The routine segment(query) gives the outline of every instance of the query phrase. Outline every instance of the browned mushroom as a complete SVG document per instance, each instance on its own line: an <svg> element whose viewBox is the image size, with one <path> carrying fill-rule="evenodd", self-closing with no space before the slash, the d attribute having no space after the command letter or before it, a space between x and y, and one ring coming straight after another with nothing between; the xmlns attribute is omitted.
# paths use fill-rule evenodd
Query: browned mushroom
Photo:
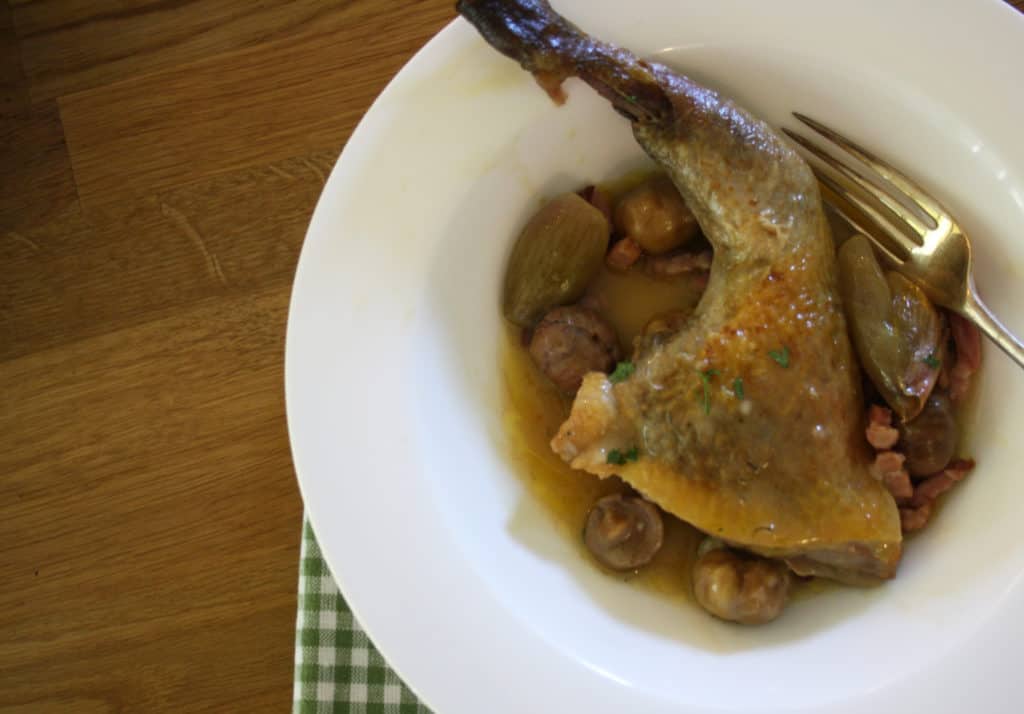
<svg viewBox="0 0 1024 714"><path fill-rule="evenodd" d="M696 600L706 610L720 619L746 624L761 624L772 621L779 616L787 603L792 578L788 567L783 563L731 549L715 539L707 539L701 546L693 571L693 587Z"/></svg>
<svg viewBox="0 0 1024 714"><path fill-rule="evenodd" d="M584 530L584 541L588 549L601 564L615 570L634 570L650 562L663 543L664 529L660 513L656 506L638 496L615 494L600 499L588 514Z"/></svg>
<svg viewBox="0 0 1024 714"><path fill-rule="evenodd" d="M568 394L575 394L585 374L592 371L608 371L616 365L620 355L618 338L613 328L598 314L592 310L578 306L559 307L547 313L534 330L529 348L532 359L560 390Z"/></svg>
<svg viewBox="0 0 1024 714"><path fill-rule="evenodd" d="M684 245L700 232L696 219L669 178L663 174L658 174L629 191L616 205L614 215L614 225L621 235L630 237L639 243L646 252L652 255L659 255Z"/></svg>
<svg viewBox="0 0 1024 714"><path fill-rule="evenodd" d="M900 447L906 456L906 468L913 477L922 478L942 471L952 459L955 454L959 432L951 399L942 391L933 391L921 413L913 419L900 425Z"/></svg>

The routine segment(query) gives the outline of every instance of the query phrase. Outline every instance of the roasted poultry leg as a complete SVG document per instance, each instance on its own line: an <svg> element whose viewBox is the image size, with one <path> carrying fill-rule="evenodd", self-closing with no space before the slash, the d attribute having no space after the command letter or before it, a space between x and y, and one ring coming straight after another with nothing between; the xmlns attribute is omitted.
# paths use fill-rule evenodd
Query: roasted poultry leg
<svg viewBox="0 0 1024 714"><path fill-rule="evenodd" d="M616 385L597 372L586 376L568 419L552 441L552 448L573 466L601 476L618 474L664 510L734 545L770 557L785 559L795 571L859 583L893 576L902 550L899 517L893 498L869 472L857 365L849 340L837 290L836 259L815 178L800 156L765 124L729 100L667 68L591 38L553 11L545 0L459 0L457 8L496 49L520 63L559 102L563 79L577 76L609 100L615 109L630 119L637 142L667 172L695 214L715 253L708 287L692 318L678 332L641 337L635 346L635 374ZM640 459L624 465L608 464L609 450L638 447Z"/></svg>

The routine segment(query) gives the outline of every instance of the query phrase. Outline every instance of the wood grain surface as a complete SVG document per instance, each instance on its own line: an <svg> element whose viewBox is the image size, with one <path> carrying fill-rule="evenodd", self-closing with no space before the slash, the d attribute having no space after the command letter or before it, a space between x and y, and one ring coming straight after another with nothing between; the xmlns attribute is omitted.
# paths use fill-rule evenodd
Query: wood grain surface
<svg viewBox="0 0 1024 714"><path fill-rule="evenodd" d="M0 712L280 712L290 709L298 548L302 515L287 440L283 403L283 343L290 284L306 225L328 171L363 112L401 65L454 16L452 0L0 0L0 600Z"/></svg>
<svg viewBox="0 0 1024 714"><path fill-rule="evenodd" d="M380 0L0 0L0 519L0 712L280 712L290 710L301 507L287 441L283 402L283 344L290 285L304 231L327 174L359 118L399 67L454 16L452 0L393 3Z"/></svg>

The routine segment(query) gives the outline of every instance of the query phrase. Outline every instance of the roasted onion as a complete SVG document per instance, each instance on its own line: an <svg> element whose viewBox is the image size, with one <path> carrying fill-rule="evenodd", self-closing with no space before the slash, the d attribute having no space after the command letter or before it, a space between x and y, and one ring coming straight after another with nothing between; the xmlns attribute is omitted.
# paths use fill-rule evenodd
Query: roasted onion
<svg viewBox="0 0 1024 714"><path fill-rule="evenodd" d="M921 412L938 378L942 323L938 313L922 290L897 272L883 273L867 238L857 234L844 243L839 250L839 263L841 292L852 338L862 366L884 399L903 421L911 420Z"/></svg>

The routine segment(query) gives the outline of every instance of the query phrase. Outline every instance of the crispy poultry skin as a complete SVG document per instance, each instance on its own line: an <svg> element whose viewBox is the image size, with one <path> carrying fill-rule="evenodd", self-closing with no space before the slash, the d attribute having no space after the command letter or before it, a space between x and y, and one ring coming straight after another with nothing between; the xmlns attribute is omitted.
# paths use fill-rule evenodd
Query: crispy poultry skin
<svg viewBox="0 0 1024 714"><path fill-rule="evenodd" d="M794 570L860 584L893 576L902 551L899 515L892 496L869 474L858 374L838 296L835 255L815 178L803 159L765 124L730 101L659 64L642 61L629 52L588 37L540 0L459 0L457 8L496 49L522 64L557 101L562 101L560 85L568 76L583 79L630 119L637 142L671 176L715 250L708 288L691 319L678 331L637 340L634 375L614 385L603 374L587 375L567 420L551 443L554 450L575 467L603 477L616 473L666 511L734 545L769 557L784 558ZM634 464L608 465L608 451L636 446L642 455Z"/></svg>

